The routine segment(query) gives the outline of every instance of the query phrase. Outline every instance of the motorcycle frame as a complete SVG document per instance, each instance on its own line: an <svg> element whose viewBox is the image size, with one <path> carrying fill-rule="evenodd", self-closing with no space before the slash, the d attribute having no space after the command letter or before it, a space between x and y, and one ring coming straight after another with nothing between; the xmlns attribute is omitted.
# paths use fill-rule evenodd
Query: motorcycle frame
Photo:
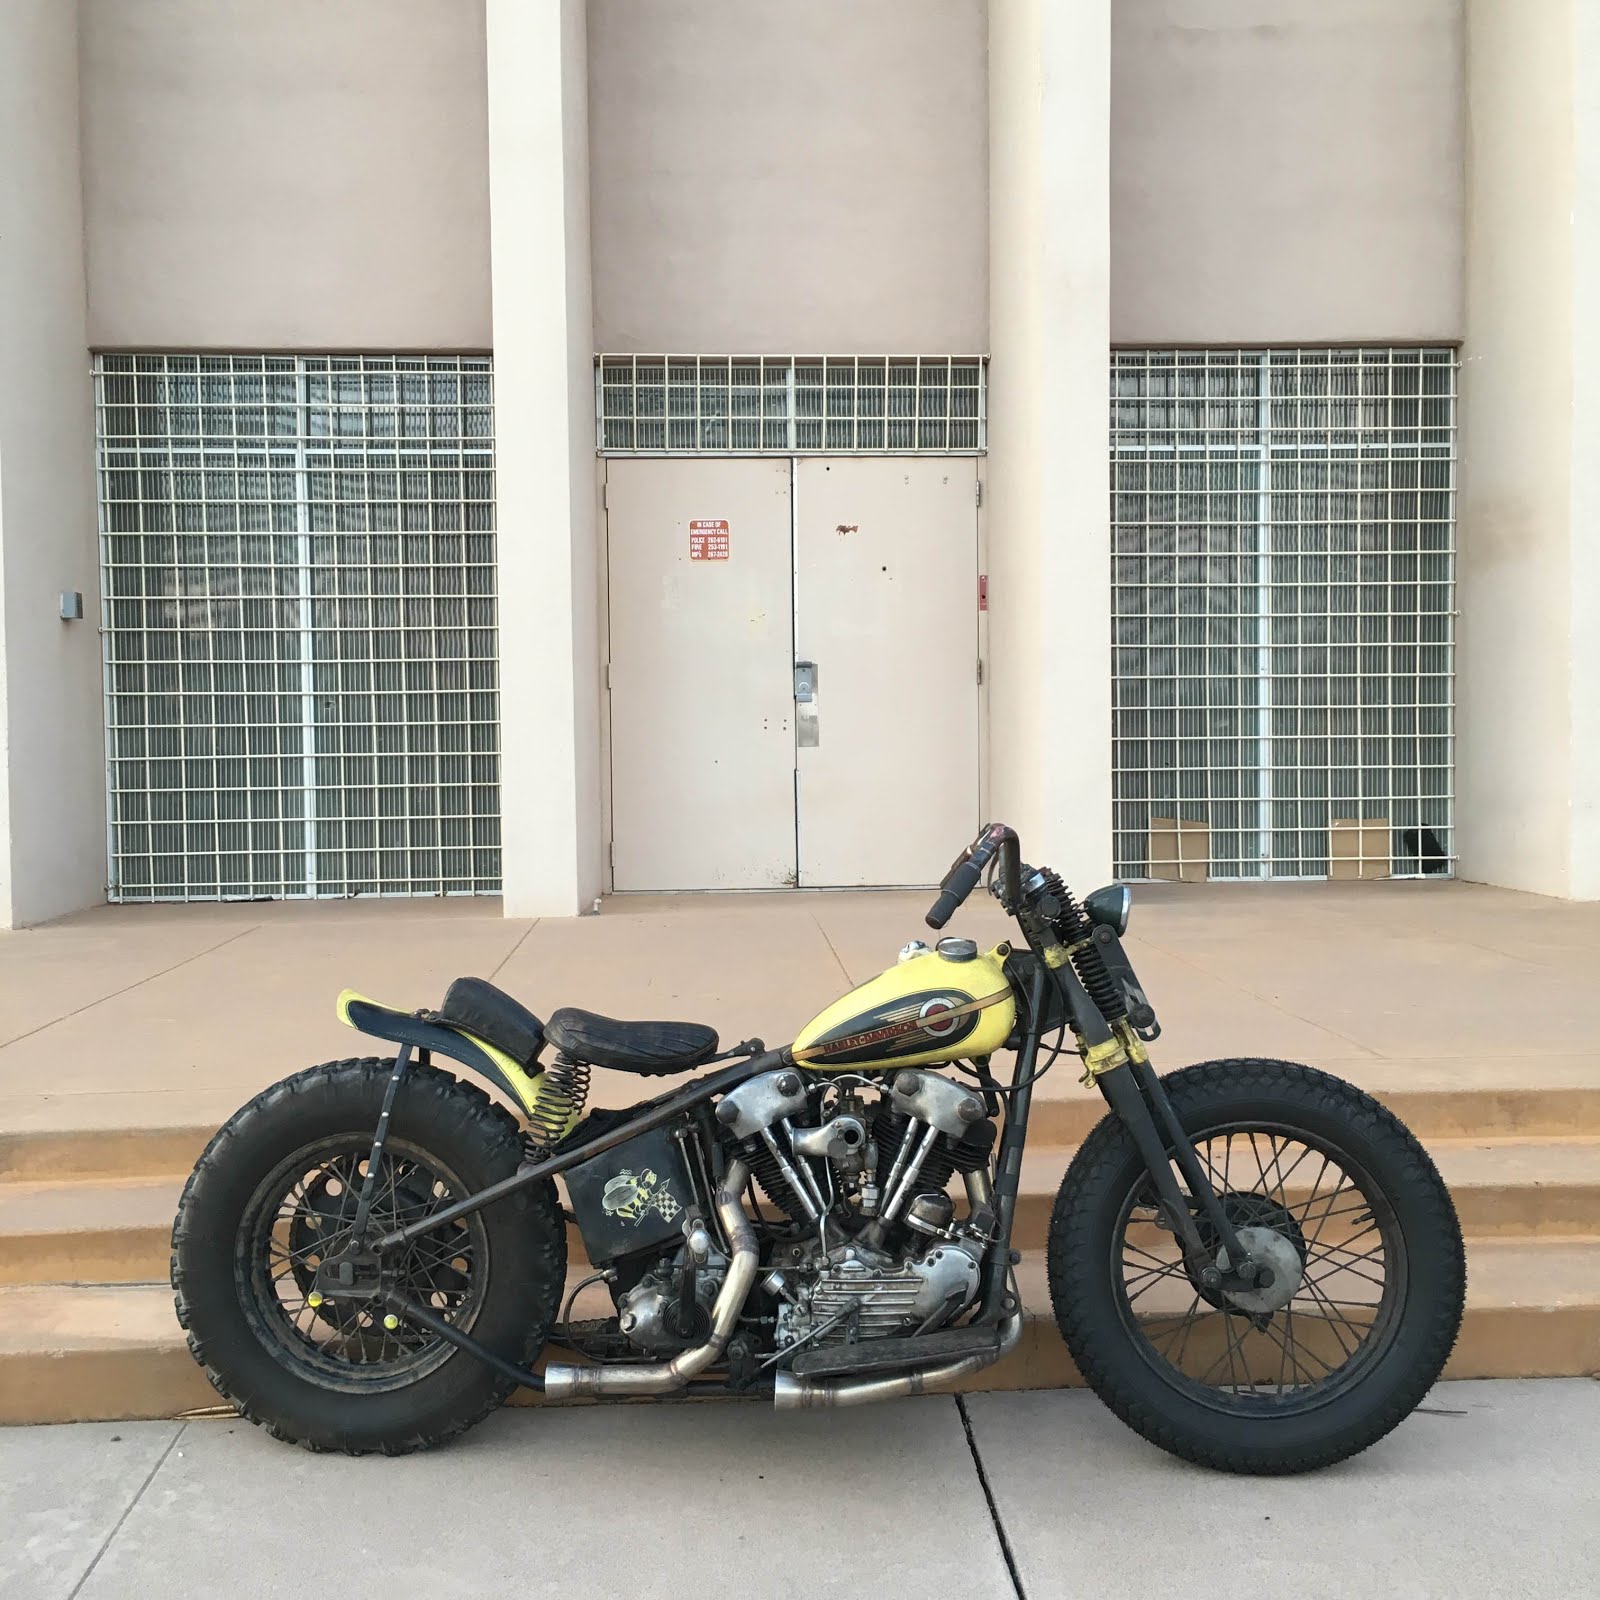
<svg viewBox="0 0 1600 1600"><path fill-rule="evenodd" d="M998 1227L985 1255L979 1312L972 1325L994 1323L1016 1309L1008 1277L1018 1259L1011 1244L1036 1071L1052 981L1060 991L1084 1054L1114 1035L1067 962L1063 948L1035 917L1020 914L1015 868L1015 835L1005 828L1013 857L1002 856L1008 903L1037 962L1028 984L1026 1023L1016 1051L1011 1085L1003 1090L1007 1111L993 1166ZM1162 1205L1168 1227L1182 1242L1186 1257L1223 1287L1246 1287L1256 1274L1146 1053L1136 1045L1119 1065L1089 1071L1093 1082L1134 1139ZM419 1237L676 1120L761 1073L796 1066L790 1045L768 1050L753 1040L748 1055L633 1110L634 1114L589 1141L521 1165L514 1174L419 1221L370 1241L366 1255L357 1236L356 1252L367 1265ZM544 1390L543 1377L503 1358L459 1328L394 1289L377 1291L388 1308L532 1390ZM378 1165L395 1092L408 1067L413 1046L407 1042L397 1056L369 1162L369 1186ZM1223 1273L1202 1241L1192 1207L1172 1172L1175 1163L1232 1265ZM989 857L1008 842L991 829L957 863L958 868L993 836ZM332 1281L345 1262L324 1262L332 1292L351 1292L351 1280Z"/></svg>

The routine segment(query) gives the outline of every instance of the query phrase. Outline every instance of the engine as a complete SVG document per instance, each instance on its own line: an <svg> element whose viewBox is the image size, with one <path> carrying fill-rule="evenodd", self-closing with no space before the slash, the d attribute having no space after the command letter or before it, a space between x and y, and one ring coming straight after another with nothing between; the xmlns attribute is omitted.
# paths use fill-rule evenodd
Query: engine
<svg viewBox="0 0 1600 1600"><path fill-rule="evenodd" d="M902 1070L885 1089L864 1078L811 1080L792 1070L762 1075L724 1097L717 1113L769 1201L790 1221L792 1239L776 1244L761 1286L775 1306L774 1343L778 1349L915 1334L943 1326L970 1306L978 1296L982 1262L996 1225L988 1170L996 1131L977 1092L927 1070ZM967 1213L959 1221L946 1187L957 1172L966 1179Z"/></svg>

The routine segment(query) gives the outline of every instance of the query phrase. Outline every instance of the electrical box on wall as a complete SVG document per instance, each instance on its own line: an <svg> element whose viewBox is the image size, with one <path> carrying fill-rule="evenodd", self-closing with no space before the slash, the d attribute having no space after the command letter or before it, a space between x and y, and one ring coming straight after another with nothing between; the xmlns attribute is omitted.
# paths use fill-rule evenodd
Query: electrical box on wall
<svg viewBox="0 0 1600 1600"><path fill-rule="evenodd" d="M59 610L60 619L67 621L81 620L83 616L83 597L80 591L64 591L60 593Z"/></svg>

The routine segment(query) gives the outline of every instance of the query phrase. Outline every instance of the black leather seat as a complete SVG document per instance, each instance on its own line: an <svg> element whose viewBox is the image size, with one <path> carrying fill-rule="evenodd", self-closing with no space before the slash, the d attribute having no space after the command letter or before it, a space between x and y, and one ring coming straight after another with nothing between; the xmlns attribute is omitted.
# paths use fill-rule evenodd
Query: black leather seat
<svg viewBox="0 0 1600 1600"><path fill-rule="evenodd" d="M575 1008L564 1008L555 1012L545 1027L545 1037L566 1055L589 1064L645 1075L666 1074L698 1065L716 1053L719 1040L714 1028L689 1023L650 1021L634 1022L620 1021Z"/></svg>
<svg viewBox="0 0 1600 1600"><path fill-rule="evenodd" d="M434 1015L439 1022L491 1044L525 1068L531 1064L542 1046L545 1030L541 1020L514 998L485 979L463 976L452 983L440 1008Z"/></svg>

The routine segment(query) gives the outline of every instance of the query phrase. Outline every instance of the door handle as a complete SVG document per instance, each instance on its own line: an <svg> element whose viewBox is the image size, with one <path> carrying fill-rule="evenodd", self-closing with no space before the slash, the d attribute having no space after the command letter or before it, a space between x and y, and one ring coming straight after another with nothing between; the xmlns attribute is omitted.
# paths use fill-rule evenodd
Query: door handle
<svg viewBox="0 0 1600 1600"><path fill-rule="evenodd" d="M794 664L794 697L796 704L796 742L798 749L817 748L820 742L819 722L816 701L818 682L818 668L815 662L797 660Z"/></svg>

